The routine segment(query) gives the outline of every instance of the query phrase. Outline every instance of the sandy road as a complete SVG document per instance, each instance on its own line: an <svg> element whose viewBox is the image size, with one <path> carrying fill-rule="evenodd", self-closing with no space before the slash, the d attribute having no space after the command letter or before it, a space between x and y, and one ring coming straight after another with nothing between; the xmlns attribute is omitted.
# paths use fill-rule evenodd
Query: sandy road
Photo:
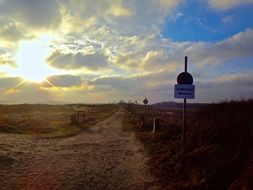
<svg viewBox="0 0 253 190"><path fill-rule="evenodd" d="M43 139L25 135L5 134L0 134L0 189L14 189L40 190L57 189L63 190L71 189L94 190L92 189L114 190L125 190L158 189L157 182L150 174L147 164L147 156L143 153L143 148L135 138L133 132L126 132L122 130L122 125L123 111L119 111L109 118L76 136L67 138L51 139Z"/></svg>

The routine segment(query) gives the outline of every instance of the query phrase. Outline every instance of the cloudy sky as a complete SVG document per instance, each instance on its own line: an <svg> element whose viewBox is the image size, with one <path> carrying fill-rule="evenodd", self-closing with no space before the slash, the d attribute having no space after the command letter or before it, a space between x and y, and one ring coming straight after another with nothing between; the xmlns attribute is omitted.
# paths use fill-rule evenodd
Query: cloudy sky
<svg viewBox="0 0 253 190"><path fill-rule="evenodd" d="M176 101L173 90L177 75L183 71L184 61L184 56L188 56L188 71L193 75L196 88L196 99L191 102L215 102L226 99L253 98L253 0L0 0L0 102L25 103L48 102L73 102L98 103L118 101L122 99L142 102L146 95L152 103L162 101Z"/></svg>

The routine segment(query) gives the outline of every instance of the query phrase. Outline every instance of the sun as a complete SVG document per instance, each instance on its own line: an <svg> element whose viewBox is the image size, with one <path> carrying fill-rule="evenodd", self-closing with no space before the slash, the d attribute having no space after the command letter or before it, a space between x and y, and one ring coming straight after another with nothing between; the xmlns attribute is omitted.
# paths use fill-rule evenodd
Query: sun
<svg viewBox="0 0 253 190"><path fill-rule="evenodd" d="M17 54L17 62L18 66L16 71L17 75L18 75L23 78L27 81L34 82L38 83L43 81L50 75L51 75L53 70L46 64L46 60L49 55L50 51L50 43L52 39L52 37L47 35L44 35L39 38L35 40L23 41L19 43L19 46Z"/></svg>

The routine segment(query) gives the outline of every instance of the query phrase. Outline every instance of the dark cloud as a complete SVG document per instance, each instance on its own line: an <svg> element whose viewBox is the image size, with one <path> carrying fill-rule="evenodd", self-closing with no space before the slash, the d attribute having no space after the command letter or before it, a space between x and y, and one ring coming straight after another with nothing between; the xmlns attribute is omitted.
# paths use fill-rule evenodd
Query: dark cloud
<svg viewBox="0 0 253 190"><path fill-rule="evenodd" d="M49 81L55 86L58 87L70 87L77 86L75 87L81 86L83 81L82 80L80 76L66 75L52 75L54 76L50 76L46 79ZM44 82L43 86L46 87L52 87L52 86L45 82Z"/></svg>
<svg viewBox="0 0 253 190"><path fill-rule="evenodd" d="M91 93L99 93L108 100L109 97L111 97L111 101L117 97L127 100L138 100L140 103L146 95L150 100L150 102L159 101L165 101L169 99L169 93L170 87L174 86L173 80L170 78L174 76L170 76L165 72L159 72L157 73L140 75L129 77L106 77L98 78L89 82L88 84L94 87ZM171 90L170 96L172 99L173 94Z"/></svg>
<svg viewBox="0 0 253 190"><path fill-rule="evenodd" d="M5 92L1 94L1 99L3 102L20 103L46 103L52 101L54 101L52 95L46 90L45 90L35 83L30 83L24 82L26 83L22 83L22 85L16 86L16 88L7 89L2 92Z"/></svg>
<svg viewBox="0 0 253 190"><path fill-rule="evenodd" d="M208 81L196 81L195 86L196 84L196 97L198 101L216 101L228 99L240 98L244 97L245 98L253 98L253 74L251 73L246 73L244 74L230 75L218 78L216 80Z"/></svg>
<svg viewBox="0 0 253 190"><path fill-rule="evenodd" d="M81 68L85 68L90 70L95 71L99 69L104 69L108 67L107 61L107 57L103 54L99 53L89 54L78 53L74 54L71 53L67 54L62 54L59 52L54 52L47 60L47 62L52 66L59 69L72 70L80 69Z"/></svg>
<svg viewBox="0 0 253 190"><path fill-rule="evenodd" d="M2 13L0 14L20 22L26 25L27 26L39 28L43 28L47 29L58 26L59 25L61 20L60 7L58 1L54 0L42 0L44 1L38 0L9 0L7 1L0 1L1 5L0 12Z"/></svg>
<svg viewBox="0 0 253 190"><path fill-rule="evenodd" d="M23 28L19 28L15 22L16 21L14 21L10 19L5 17L1 17L0 20L0 39L5 41L9 41L13 42L18 41L21 39L28 38L28 35L26 35L24 30Z"/></svg>
<svg viewBox="0 0 253 190"><path fill-rule="evenodd" d="M126 99L130 99L134 97L138 98L139 97L148 96L156 101L175 101L174 96L174 86L176 83L176 74L168 76L165 71L160 73L143 75L131 77L109 77L99 78L89 82L89 85L95 86L95 92L99 92L106 95L106 94L114 92L113 96L117 95L125 98ZM196 99L190 102L205 102L216 101L241 97L253 97L253 74L247 74L243 75L239 73L238 75L232 76L229 75L225 77L219 78L215 80L209 80L201 81L197 80L195 83L196 87Z"/></svg>
<svg viewBox="0 0 253 190"><path fill-rule="evenodd" d="M98 87L101 87L102 89L117 90L122 92L122 91L126 92L137 88L135 87L140 85L140 81L138 79L134 78L115 77L105 77L103 78L99 78L95 80L90 82L90 85L94 85Z"/></svg>
<svg viewBox="0 0 253 190"><path fill-rule="evenodd" d="M19 77L1 77L0 80L0 89L4 89L13 88L17 86L20 82L22 82L23 79Z"/></svg>
<svg viewBox="0 0 253 190"><path fill-rule="evenodd" d="M103 90L107 89L108 90L120 92L120 93L133 94L137 95L138 94L142 94L143 92L147 93L149 92L151 93L160 91L167 90L168 86L169 85L173 82L172 78L174 77L174 74L170 75L169 76L167 72L158 72L156 73L148 74L132 76L133 77L120 77L122 76L114 77L104 77L98 78L89 82L89 85L93 85L97 88Z"/></svg>

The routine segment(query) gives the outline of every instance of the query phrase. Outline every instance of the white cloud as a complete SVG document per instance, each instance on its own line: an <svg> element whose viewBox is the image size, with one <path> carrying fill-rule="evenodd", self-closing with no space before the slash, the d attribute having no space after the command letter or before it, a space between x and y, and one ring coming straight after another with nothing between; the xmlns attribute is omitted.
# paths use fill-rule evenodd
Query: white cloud
<svg viewBox="0 0 253 190"><path fill-rule="evenodd" d="M249 29L239 33L231 37L215 43L207 42L174 42L167 39L164 39L159 36L155 36L138 39L133 44L125 43L124 47L122 47L119 42L119 46L113 55L115 66L123 69L134 74L148 72L167 71L168 73L178 71L182 68L182 63L185 55L189 57L190 64L199 69L210 66L217 67L223 63L234 60L238 60L252 57L253 41L253 30Z"/></svg>
<svg viewBox="0 0 253 190"><path fill-rule="evenodd" d="M145 36L158 31L160 26L168 15L172 14L173 10L181 3L181 0L131 0L131 2L125 3L125 4L132 13L132 17L128 17L120 18L118 17L110 19L108 21L109 26L113 28L115 32L118 32L123 35L127 35L129 36L134 35Z"/></svg>
<svg viewBox="0 0 253 190"><path fill-rule="evenodd" d="M0 65L6 65L15 66L16 65L16 61L14 60L13 59L8 53L3 53L1 54L0 52Z"/></svg>
<svg viewBox="0 0 253 190"><path fill-rule="evenodd" d="M122 35L126 35L130 36L135 35L142 35L144 36L158 30L159 27L166 17L171 14L174 9L181 3L181 0L131 0L127 1L119 0L111 0L105 1L95 0L78 0L80 1L72 0L62 0L61 2L62 6L63 22L62 28L69 32L78 32L78 33L86 31L92 28L93 32L102 27L105 26L109 27L113 33Z"/></svg>
<svg viewBox="0 0 253 190"><path fill-rule="evenodd" d="M168 53L164 50L155 50L157 51L151 50L153 51L148 51L145 56L142 60L141 64L144 70L147 71L153 71L166 70L167 72L171 71L175 71L177 66L178 65L174 62L175 61L170 59Z"/></svg>
<svg viewBox="0 0 253 190"><path fill-rule="evenodd" d="M185 52L191 59L193 63L197 65L202 66L210 64L219 64L229 60L244 58L253 56L252 55L253 41L253 30L249 29L247 30L239 33L227 39L218 42L213 44L213 43L200 42L191 44L186 50Z"/></svg>

